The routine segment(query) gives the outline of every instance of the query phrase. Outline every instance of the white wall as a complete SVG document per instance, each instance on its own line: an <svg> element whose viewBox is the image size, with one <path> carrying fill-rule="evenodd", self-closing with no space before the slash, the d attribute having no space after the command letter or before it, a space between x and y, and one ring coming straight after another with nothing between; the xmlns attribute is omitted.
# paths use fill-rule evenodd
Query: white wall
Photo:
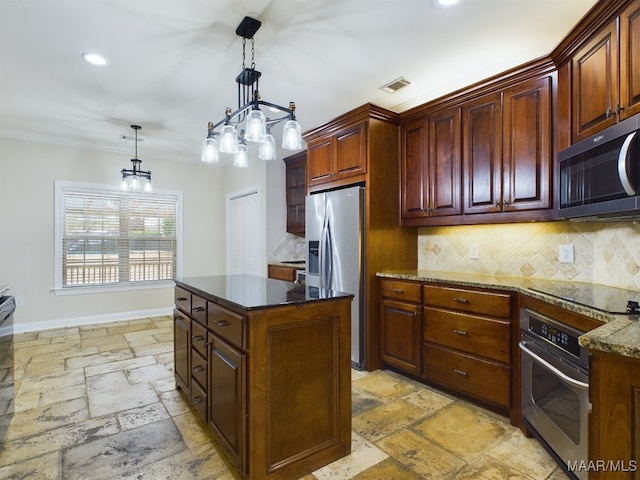
<svg viewBox="0 0 640 480"><path fill-rule="evenodd" d="M58 296L52 290L54 282L54 180L61 180L118 185L120 180L119 170L130 167L130 155L4 138L0 138L0 197L2 208L2 234L0 238L0 285L11 285L11 294L24 298L24 305L18 307L14 316L16 332L53 327L63 324L76 324L124 319L172 310L173 302L173 288L166 288L118 292ZM164 161L146 157L142 153L143 167L152 171L155 190L178 190L183 192L184 214L183 276L225 274L225 196L228 173L226 168L218 168L191 161Z"/></svg>

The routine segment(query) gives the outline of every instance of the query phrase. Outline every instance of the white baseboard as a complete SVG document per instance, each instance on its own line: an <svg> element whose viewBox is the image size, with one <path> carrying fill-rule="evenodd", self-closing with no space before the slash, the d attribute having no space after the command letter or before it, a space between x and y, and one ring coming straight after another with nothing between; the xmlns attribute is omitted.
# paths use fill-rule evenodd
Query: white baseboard
<svg viewBox="0 0 640 480"><path fill-rule="evenodd" d="M172 315L173 307L162 308L106 314L50 320L26 323L14 323L14 332L15 334L46 330L56 328L76 327L86 325L92 325L104 323L108 323L145 318L169 315Z"/></svg>

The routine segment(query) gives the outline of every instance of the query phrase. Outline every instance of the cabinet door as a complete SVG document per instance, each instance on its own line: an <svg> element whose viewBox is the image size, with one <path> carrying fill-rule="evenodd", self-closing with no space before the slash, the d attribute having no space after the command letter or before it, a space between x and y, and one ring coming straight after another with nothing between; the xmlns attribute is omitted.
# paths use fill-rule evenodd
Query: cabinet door
<svg viewBox="0 0 640 480"><path fill-rule="evenodd" d="M191 349L190 340L190 319L176 310L174 312L174 364L176 381L177 387L183 389L187 395L189 395L190 367L190 361L189 363Z"/></svg>
<svg viewBox="0 0 640 480"><path fill-rule="evenodd" d="M231 460L239 469L241 474L246 473L246 450L245 446L246 436L246 355L228 345L215 335L209 334L209 390L208 394L209 426L217 433Z"/></svg>
<svg viewBox="0 0 640 480"><path fill-rule="evenodd" d="M464 169L463 177L464 185L464 201L463 210L465 214L502 212L502 143L501 98L500 94L492 94L470 102L463 106L463 147Z"/></svg>
<svg viewBox="0 0 640 480"><path fill-rule="evenodd" d="M591 135L616 122L617 118L615 111L619 101L619 71L618 64L619 58L617 34L617 22L613 21L598 35L590 41L576 53L572 59L573 92L572 96L573 104L573 123L574 143Z"/></svg>
<svg viewBox="0 0 640 480"><path fill-rule="evenodd" d="M503 211L517 211L552 208L551 192L552 158L551 87L552 77L548 76L524 82L506 90L503 95Z"/></svg>
<svg viewBox="0 0 640 480"><path fill-rule="evenodd" d="M331 180L335 172L334 167L334 147L332 138L323 137L309 142L308 144L307 175L308 185L313 185L326 182Z"/></svg>
<svg viewBox="0 0 640 480"><path fill-rule="evenodd" d="M461 201L460 197L461 185L461 148L460 111L458 107L430 117L428 122L429 134L429 163L428 167L429 183L428 193L429 197L429 216L440 216L457 215L461 213Z"/></svg>
<svg viewBox="0 0 640 480"><path fill-rule="evenodd" d="M383 361L389 365L410 373L418 375L421 373L421 350L422 322L421 309L419 305L383 299L381 303L381 347Z"/></svg>
<svg viewBox="0 0 640 480"><path fill-rule="evenodd" d="M423 218L428 216L428 162L427 158L428 152L428 125L426 120L421 119L402 127L401 185L402 190L401 197L401 212L402 218Z"/></svg>
<svg viewBox="0 0 640 480"><path fill-rule="evenodd" d="M288 233L305 233L305 207L306 185L306 152L301 152L284 159L286 167L285 173L286 187L287 222L286 227Z"/></svg>
<svg viewBox="0 0 640 480"><path fill-rule="evenodd" d="M621 113L621 117L628 117L635 114L640 113L640 0L636 0L620 15L620 36L621 40L620 49L621 102L624 109Z"/></svg>
<svg viewBox="0 0 640 480"><path fill-rule="evenodd" d="M336 173L340 176L349 176L362 174L366 173L366 167L367 123L363 122L358 124L344 128L335 134L335 153Z"/></svg>

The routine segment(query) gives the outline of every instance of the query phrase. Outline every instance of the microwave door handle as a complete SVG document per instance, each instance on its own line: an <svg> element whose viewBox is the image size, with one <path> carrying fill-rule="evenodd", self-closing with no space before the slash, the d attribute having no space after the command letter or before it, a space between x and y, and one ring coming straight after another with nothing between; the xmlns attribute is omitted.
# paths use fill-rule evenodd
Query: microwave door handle
<svg viewBox="0 0 640 480"><path fill-rule="evenodd" d="M552 373L560 378L567 383L581 389L588 390L589 386L587 383L581 382L565 374L559 370L551 364L532 351L526 347L526 342L522 341L519 344L519 348L524 352L530 356L535 361Z"/></svg>
<svg viewBox="0 0 640 480"><path fill-rule="evenodd" d="M638 132L636 131L629 135L628 135L623 144L619 153L618 160L618 175L625 192L630 196L636 195L636 190L629 179L628 172L626 167L629 150L631 144Z"/></svg>

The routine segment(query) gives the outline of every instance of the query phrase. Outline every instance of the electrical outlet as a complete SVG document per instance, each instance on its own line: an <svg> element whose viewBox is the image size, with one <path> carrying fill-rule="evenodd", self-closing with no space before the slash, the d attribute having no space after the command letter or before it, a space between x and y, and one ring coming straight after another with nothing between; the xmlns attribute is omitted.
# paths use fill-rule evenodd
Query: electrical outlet
<svg viewBox="0 0 640 480"><path fill-rule="evenodd" d="M24 304L24 297L22 296L16 296L15 299L16 306L23 306Z"/></svg>
<svg viewBox="0 0 640 480"><path fill-rule="evenodd" d="M573 244L568 244L564 245L559 245L559 259L560 263L574 263L574 248Z"/></svg>
<svg viewBox="0 0 640 480"><path fill-rule="evenodd" d="M473 259L479 259L479 248L477 244L473 244L470 248L470 258Z"/></svg>

